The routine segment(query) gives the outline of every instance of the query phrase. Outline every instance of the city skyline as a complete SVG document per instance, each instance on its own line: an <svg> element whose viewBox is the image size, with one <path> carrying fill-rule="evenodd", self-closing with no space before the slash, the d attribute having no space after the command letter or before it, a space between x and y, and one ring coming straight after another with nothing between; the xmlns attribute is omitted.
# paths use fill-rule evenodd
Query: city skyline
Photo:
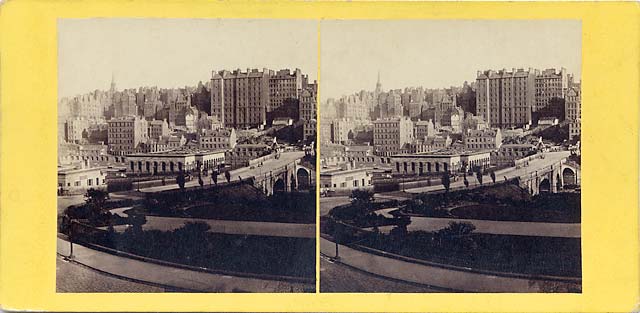
<svg viewBox="0 0 640 313"><path fill-rule="evenodd" d="M466 81L470 83L475 81L477 71L522 68L547 69L564 67L579 82L581 75L581 22L564 20L528 21L449 21L322 21L321 26L321 70L322 76L320 97L322 102L330 98L337 98L364 90L373 91L379 74L383 89L403 89L407 87L443 88L462 85Z"/></svg>
<svg viewBox="0 0 640 313"><path fill-rule="evenodd" d="M312 81L317 79L317 21L285 20L253 20L243 19L233 20L211 19L60 19L58 23L58 83L59 99L87 93L96 90L108 90L114 76L118 90L133 88L156 86L160 88L181 88L185 86L196 86L200 80L205 84L211 79L212 71L254 68L268 68L274 70L300 68ZM290 53L293 49L300 53Z"/></svg>

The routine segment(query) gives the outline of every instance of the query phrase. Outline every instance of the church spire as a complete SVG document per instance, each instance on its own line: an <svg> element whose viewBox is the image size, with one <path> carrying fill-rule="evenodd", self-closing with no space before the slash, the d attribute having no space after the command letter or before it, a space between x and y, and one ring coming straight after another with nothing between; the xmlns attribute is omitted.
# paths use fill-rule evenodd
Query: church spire
<svg viewBox="0 0 640 313"><path fill-rule="evenodd" d="M115 78L114 72L112 70L112 76L111 80L110 89L111 92L115 92L116 89Z"/></svg>
<svg viewBox="0 0 640 313"><path fill-rule="evenodd" d="M378 73L376 87L375 92L376 98L382 91L382 85L380 81L380 72L378 69Z"/></svg>

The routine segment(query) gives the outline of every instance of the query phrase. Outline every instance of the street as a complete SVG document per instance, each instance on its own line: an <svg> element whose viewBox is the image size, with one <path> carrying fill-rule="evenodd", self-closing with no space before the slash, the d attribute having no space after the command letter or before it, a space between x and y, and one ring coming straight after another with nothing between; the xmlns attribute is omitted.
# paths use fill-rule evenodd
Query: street
<svg viewBox="0 0 640 313"><path fill-rule="evenodd" d="M259 177L270 174L268 172L279 170L285 166L290 164L296 160L300 159L305 156L303 151L295 151L291 152L281 152L279 159L270 159L263 162L261 166L239 168L231 171L231 181L237 181L241 178L244 179L252 177ZM142 192L156 192L177 189L180 187L176 184L169 184L171 185L158 186L139 189ZM192 177L192 180L185 183L185 188L199 186L198 177ZM211 177L202 177L205 185L211 184ZM218 182L224 182L227 180L222 173L218 177Z"/></svg>
<svg viewBox="0 0 640 313"><path fill-rule="evenodd" d="M531 174L545 169L570 155L570 151L561 151L557 152L549 152L544 154L545 158L541 160L540 158L531 160L528 166L519 168L513 167L496 171L495 173L497 182L503 181L505 178L510 179L517 177L525 177ZM406 192L411 193L420 193L437 191L441 191L445 189L442 184L436 184L432 186L413 188L405 189ZM463 179L459 179L458 181L452 181L450 185L450 189L461 188L465 188ZM480 186L475 175L469 175L467 179L470 187ZM483 175L483 182L492 182L490 175Z"/></svg>

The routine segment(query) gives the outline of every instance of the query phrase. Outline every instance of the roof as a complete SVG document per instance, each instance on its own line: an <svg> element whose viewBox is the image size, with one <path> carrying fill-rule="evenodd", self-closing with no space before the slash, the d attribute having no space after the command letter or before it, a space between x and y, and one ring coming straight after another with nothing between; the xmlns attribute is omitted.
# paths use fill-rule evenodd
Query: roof
<svg viewBox="0 0 640 313"><path fill-rule="evenodd" d="M74 168L62 168L58 169L58 175L62 175L78 173L87 172L98 171L105 170L108 168L104 166L100 167L79 168L72 167Z"/></svg>
<svg viewBox="0 0 640 313"><path fill-rule="evenodd" d="M489 150L469 151L461 151L453 149L442 149L440 150L432 151L428 152L416 153L407 153L394 155L391 157L425 157L442 158L446 158L456 156L464 156L480 154L489 153L491 152Z"/></svg>
<svg viewBox="0 0 640 313"><path fill-rule="evenodd" d="M350 173L361 172L371 170L371 168L362 167L360 168L345 169L337 168L324 169L320 172L320 176L328 176L341 175Z"/></svg>

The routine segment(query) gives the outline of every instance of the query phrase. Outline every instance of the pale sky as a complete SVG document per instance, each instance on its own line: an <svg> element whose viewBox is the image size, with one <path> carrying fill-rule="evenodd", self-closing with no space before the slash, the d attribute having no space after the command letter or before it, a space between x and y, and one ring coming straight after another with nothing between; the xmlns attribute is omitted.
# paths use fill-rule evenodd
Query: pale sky
<svg viewBox="0 0 640 313"><path fill-rule="evenodd" d="M565 67L579 82L581 73L581 22L577 20L523 20L519 21L445 20L375 21L360 20L340 21L333 20L321 22L321 101L364 90L374 90L379 70L382 84L384 90L409 87L439 88L462 85L465 80L469 82L475 81L477 71L490 69L535 68L540 69Z"/></svg>
<svg viewBox="0 0 640 313"><path fill-rule="evenodd" d="M304 74L308 74L310 81L317 79L318 21L312 20L168 19L131 19L96 18L92 19L58 19L58 79L59 97L73 96L97 89L108 90L113 72L118 89L155 86L168 88L194 86L200 81L207 82L211 77L211 70L259 68L267 68L275 70L287 68L300 68Z"/></svg>

